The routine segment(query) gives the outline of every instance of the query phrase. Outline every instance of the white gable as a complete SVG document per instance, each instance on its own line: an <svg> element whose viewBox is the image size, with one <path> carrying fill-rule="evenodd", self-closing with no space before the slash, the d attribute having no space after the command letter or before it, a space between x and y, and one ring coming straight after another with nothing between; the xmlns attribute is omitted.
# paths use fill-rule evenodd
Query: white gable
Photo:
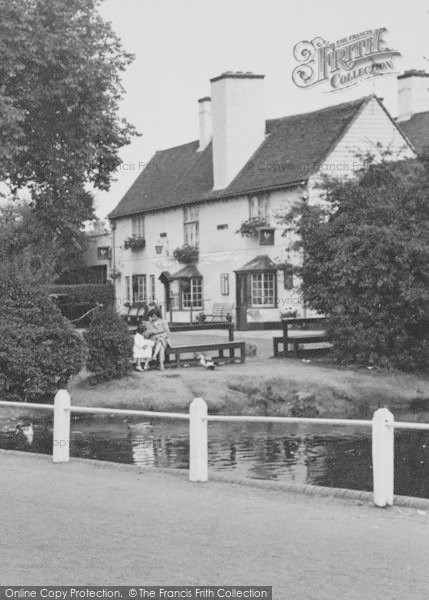
<svg viewBox="0 0 429 600"><path fill-rule="evenodd" d="M332 176L345 177L351 176L361 167L361 162L357 155L364 155L369 152L380 158L382 149L390 151L392 160L396 160L417 157L406 140L375 98L371 98L364 106L324 161L318 173L311 177L309 183L309 188L313 189L319 179L321 172Z"/></svg>

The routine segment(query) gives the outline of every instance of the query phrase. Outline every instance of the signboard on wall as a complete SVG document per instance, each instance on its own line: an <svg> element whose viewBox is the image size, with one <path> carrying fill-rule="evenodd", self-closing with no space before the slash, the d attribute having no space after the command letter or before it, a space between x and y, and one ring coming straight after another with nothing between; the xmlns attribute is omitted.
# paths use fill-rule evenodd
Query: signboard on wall
<svg viewBox="0 0 429 600"><path fill-rule="evenodd" d="M275 230L273 229L261 229L260 232L260 245L274 245L274 238Z"/></svg>

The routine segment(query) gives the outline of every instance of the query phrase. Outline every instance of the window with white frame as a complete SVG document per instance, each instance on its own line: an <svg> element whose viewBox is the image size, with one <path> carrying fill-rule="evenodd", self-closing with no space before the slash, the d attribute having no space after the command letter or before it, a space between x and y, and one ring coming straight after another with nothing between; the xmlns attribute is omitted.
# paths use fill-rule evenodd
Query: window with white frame
<svg viewBox="0 0 429 600"><path fill-rule="evenodd" d="M144 239L144 215L134 215L132 218L132 235L136 237L143 237Z"/></svg>
<svg viewBox="0 0 429 600"><path fill-rule="evenodd" d="M147 299L146 275L133 275L133 303L145 302Z"/></svg>
<svg viewBox="0 0 429 600"><path fill-rule="evenodd" d="M197 206L189 206L184 208L184 243L190 246L194 247L198 247L199 243L199 212Z"/></svg>
<svg viewBox="0 0 429 600"><path fill-rule="evenodd" d="M261 195L257 196L251 196L249 199L249 215L250 219L263 219L267 224L269 219L269 199L268 195Z"/></svg>
<svg viewBox="0 0 429 600"><path fill-rule="evenodd" d="M230 291L229 290L229 275L228 273L225 273L221 274L221 295L229 295Z"/></svg>
<svg viewBox="0 0 429 600"><path fill-rule="evenodd" d="M251 273L251 302L252 306L256 306L275 307L275 302L276 287L275 284L275 272L266 271L262 272Z"/></svg>
<svg viewBox="0 0 429 600"><path fill-rule="evenodd" d="M170 284L170 296L171 306L173 310L198 309L203 309L203 300L202 277L197 277L189 279L182 279L172 280Z"/></svg>
<svg viewBox="0 0 429 600"><path fill-rule="evenodd" d="M180 280L172 280L170 284L170 298L171 308L174 310L178 310L180 307Z"/></svg>
<svg viewBox="0 0 429 600"><path fill-rule="evenodd" d="M131 278L128 276L126 276L125 279L125 301L128 303L132 302L131 301Z"/></svg>
<svg viewBox="0 0 429 600"><path fill-rule="evenodd" d="M202 278L194 278L182 283L182 304L183 308L203 309L202 294Z"/></svg>

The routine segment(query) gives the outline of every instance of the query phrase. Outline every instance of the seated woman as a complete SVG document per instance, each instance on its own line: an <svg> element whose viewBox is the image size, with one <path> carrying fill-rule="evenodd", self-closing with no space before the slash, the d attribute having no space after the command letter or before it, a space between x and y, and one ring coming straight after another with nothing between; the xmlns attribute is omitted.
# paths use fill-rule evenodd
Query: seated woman
<svg viewBox="0 0 429 600"><path fill-rule="evenodd" d="M169 344L170 336L170 332L168 324L165 320L160 318L160 314L157 309L153 309L148 312L149 322L146 333L154 342L155 344L152 358L155 359L159 357L160 370L164 370L165 354L165 350Z"/></svg>

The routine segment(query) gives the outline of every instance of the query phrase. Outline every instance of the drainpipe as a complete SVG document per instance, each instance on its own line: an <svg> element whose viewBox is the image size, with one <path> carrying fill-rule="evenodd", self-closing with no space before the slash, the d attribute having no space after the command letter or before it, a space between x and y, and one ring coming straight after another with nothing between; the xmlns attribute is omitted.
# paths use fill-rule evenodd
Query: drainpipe
<svg viewBox="0 0 429 600"><path fill-rule="evenodd" d="M112 239L112 252L111 257L112 272L116 274L116 257L115 246L116 248L115 239L116 223L115 221L111 221ZM114 291L114 301L116 307L116 278L113 279Z"/></svg>

